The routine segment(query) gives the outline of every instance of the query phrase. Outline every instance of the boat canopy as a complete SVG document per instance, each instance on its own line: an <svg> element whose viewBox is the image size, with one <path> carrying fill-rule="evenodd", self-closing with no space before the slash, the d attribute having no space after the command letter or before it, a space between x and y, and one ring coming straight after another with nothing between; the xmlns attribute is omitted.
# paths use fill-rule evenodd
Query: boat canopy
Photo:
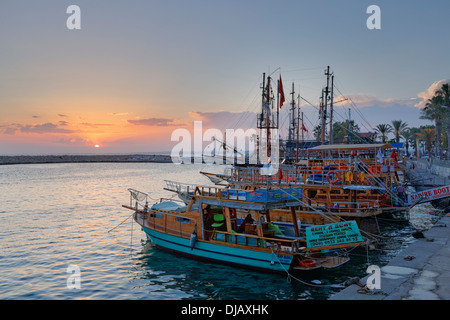
<svg viewBox="0 0 450 320"><path fill-rule="evenodd" d="M340 150L344 151L346 150L367 149L388 149L393 148L393 146L389 144L335 144L331 145L322 145L308 149L308 151L323 151L336 150Z"/></svg>

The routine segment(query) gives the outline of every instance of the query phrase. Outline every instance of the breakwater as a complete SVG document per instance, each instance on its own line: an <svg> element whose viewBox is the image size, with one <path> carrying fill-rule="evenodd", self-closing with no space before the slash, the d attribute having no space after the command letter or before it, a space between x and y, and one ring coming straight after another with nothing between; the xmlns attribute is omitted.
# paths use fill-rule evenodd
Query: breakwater
<svg viewBox="0 0 450 320"><path fill-rule="evenodd" d="M152 154L148 155L140 154L120 154L118 155L28 155L6 156L0 156L0 165L25 164L57 163L71 163L94 162L145 162L168 163L172 162L170 155Z"/></svg>

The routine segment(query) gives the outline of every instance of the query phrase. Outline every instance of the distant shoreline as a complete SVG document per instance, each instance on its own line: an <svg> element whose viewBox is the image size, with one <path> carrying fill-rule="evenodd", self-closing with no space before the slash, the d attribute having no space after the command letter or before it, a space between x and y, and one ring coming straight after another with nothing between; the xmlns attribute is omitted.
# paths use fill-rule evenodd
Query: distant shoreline
<svg viewBox="0 0 450 320"><path fill-rule="evenodd" d="M166 155L156 154L152 155L132 154L126 155L122 154L120 155L30 155L8 156L0 156L0 165L27 164L61 163L75 163L110 162L143 162L166 163L172 163L171 155Z"/></svg>

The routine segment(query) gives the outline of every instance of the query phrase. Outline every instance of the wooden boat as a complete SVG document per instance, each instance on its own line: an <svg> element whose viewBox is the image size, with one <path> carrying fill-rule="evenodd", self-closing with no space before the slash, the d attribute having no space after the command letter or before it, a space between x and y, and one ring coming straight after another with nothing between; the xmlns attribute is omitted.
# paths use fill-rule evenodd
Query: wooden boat
<svg viewBox="0 0 450 320"><path fill-rule="evenodd" d="M251 189L268 184L281 187L302 186L303 193L300 198L302 204L296 208L298 217L304 222L311 224L324 224L330 221L355 220L361 229L373 233L379 233L379 224L374 218L379 217L393 221L408 221L410 204L407 200L407 192L397 192L405 183L405 173L404 160L399 162L389 156L393 153L393 147L388 144L358 144L356 145L324 145L308 149L306 158L293 165L280 165L280 172L273 176L262 175L259 167L233 167L230 173L222 178L229 177L225 180L231 188ZM272 220L277 221L293 222L290 218L288 207L271 210ZM382 152L388 156L383 157Z"/></svg>
<svg viewBox="0 0 450 320"><path fill-rule="evenodd" d="M164 201L149 207L146 194L130 188L130 204L123 207L134 211L134 219L142 228L149 239L159 248L192 258L222 263L269 272L280 273L290 272L294 270L310 270L320 268L333 268L347 262L350 258L337 254L344 249L361 245L363 240L355 223L327 225L326 230L316 229L318 226L309 226L271 221L271 210L285 207L289 208L293 221L297 221L295 208L301 204L295 197L301 195L301 188L286 188L275 190L261 188L248 191L237 189L197 186L188 205L179 205L172 201ZM248 214L253 217L253 223L242 224Z"/></svg>

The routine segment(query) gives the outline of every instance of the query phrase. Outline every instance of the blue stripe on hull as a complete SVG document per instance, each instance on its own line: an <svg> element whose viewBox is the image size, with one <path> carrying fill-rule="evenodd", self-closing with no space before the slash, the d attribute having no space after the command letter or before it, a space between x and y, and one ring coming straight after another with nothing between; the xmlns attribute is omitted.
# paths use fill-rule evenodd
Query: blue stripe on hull
<svg viewBox="0 0 450 320"><path fill-rule="evenodd" d="M167 250L176 252L189 257L204 260L229 264L271 272L284 273L289 267L293 257L285 255L276 257L275 254L240 248L197 241L193 250L190 247L190 239L181 238L176 236L166 234L144 227L143 228L146 234L152 241L157 246ZM283 267L278 261L282 261Z"/></svg>

